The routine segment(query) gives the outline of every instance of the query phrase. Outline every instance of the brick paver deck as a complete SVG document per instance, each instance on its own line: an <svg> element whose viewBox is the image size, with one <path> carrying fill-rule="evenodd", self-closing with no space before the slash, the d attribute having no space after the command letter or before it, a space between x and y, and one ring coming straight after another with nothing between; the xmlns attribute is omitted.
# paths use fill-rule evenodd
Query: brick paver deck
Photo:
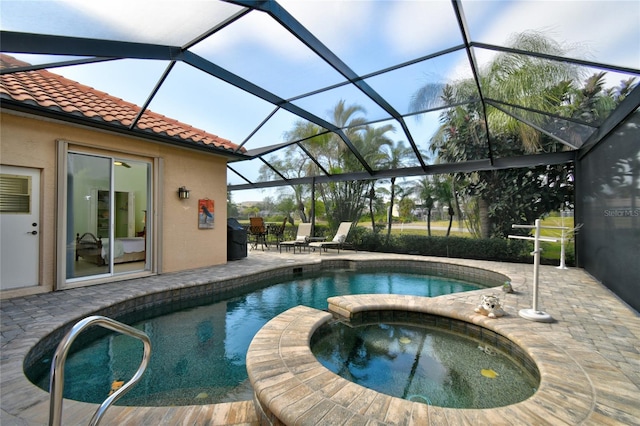
<svg viewBox="0 0 640 426"><path fill-rule="evenodd" d="M509 276L514 284L515 294L499 294L507 315L494 321L502 328L517 331L520 345L535 347L541 338L550 349L543 359L554 368L540 373L558 375L567 385L547 388L538 413L534 406L526 416L506 410L491 419L498 424L525 424L535 418L537 424L631 425L640 424L640 321L639 315L581 269L560 270L549 266L541 266L539 307L555 319L553 323L540 323L524 320L517 315L520 309L531 308L532 265L357 252L323 253L279 253L275 250L249 252L248 258L209 268L156 276L1 301L0 308L1 333L0 376L0 422L3 426L48 424L49 394L31 384L24 375L22 367L25 356L36 343L58 328L133 298L150 302L178 292L227 284L251 275L266 276L278 269L313 265L337 259L369 260L406 259L446 262L493 270ZM199 425L259 424L252 401L201 406L173 407L111 407L101 425L145 424L164 425L190 424ZM429 304L453 307L457 311L473 311L482 292L496 292L495 288L434 298ZM64 425L88 424L97 405L65 400L63 418ZM472 410L460 410L441 416L432 410L431 424L474 424L477 419ZM402 405L390 404L390 411L385 413L386 423L408 424L413 417L392 410ZM324 418L325 425L348 420L346 412L344 420L341 416ZM322 423L322 419L314 418L312 424ZM274 343L275 350L281 349Z"/></svg>

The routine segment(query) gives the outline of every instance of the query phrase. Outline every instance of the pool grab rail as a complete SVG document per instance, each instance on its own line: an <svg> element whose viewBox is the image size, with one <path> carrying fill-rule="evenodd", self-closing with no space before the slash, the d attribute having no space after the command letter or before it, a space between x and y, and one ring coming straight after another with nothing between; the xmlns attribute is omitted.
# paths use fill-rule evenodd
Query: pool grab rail
<svg viewBox="0 0 640 426"><path fill-rule="evenodd" d="M64 380L64 366L69 349L79 333L93 325L99 325L103 327L141 340L144 346L142 360L138 369L131 379L107 398L94 414L90 422L91 426L98 425L107 409L134 386L141 378L148 365L151 352L151 343L148 335L137 329L104 316L91 316L77 322L59 343L52 360L50 374L50 397L49 426L61 426Z"/></svg>

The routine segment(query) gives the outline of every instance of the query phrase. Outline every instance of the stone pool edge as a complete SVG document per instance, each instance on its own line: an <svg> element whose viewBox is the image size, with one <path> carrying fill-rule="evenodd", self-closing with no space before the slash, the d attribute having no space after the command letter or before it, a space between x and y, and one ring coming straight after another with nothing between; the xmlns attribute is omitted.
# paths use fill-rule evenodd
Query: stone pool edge
<svg viewBox="0 0 640 426"><path fill-rule="evenodd" d="M411 425L452 424L579 424L589 416L595 403L594 389L583 369L563 350L528 328L526 320L513 316L492 319L475 313L471 304L439 298L393 295L354 295L329 298L329 310L334 314L350 318L353 313L372 310L381 311L387 310L417 312L452 318L480 326L503 336L519 346L535 363L540 374L540 387L533 396L517 404L489 409L460 409L437 407L409 401L379 393L348 381L334 374L319 363L310 350L309 343L314 331L331 318L333 314L302 306L295 307L271 320L254 338L247 355L247 369L254 392L254 400L261 425L310 425L325 424L406 423Z"/></svg>

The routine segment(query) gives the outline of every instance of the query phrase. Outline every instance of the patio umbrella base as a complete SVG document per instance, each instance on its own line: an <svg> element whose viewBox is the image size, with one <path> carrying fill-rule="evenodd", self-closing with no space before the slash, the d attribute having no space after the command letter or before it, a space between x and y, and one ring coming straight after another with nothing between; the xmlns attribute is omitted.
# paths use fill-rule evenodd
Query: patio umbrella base
<svg viewBox="0 0 640 426"><path fill-rule="evenodd" d="M552 322L553 318L548 314L544 312L531 309L523 309L519 311L519 316L528 320L540 322Z"/></svg>

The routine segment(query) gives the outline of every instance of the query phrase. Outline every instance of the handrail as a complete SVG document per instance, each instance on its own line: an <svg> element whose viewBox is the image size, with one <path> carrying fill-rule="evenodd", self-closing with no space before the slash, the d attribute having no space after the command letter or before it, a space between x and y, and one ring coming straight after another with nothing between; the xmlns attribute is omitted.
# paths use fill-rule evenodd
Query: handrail
<svg viewBox="0 0 640 426"><path fill-rule="evenodd" d="M91 426L98 425L107 409L134 386L141 378L149 362L151 351L151 343L149 337L143 332L137 329L104 316L90 316L76 323L60 342L56 350L52 360L50 374L50 403L49 426L61 426L64 380L64 366L69 348L79 333L93 325L99 325L105 328L131 336L142 340L144 347L142 360L138 369L131 379L119 389L108 397L100 406L90 421Z"/></svg>

